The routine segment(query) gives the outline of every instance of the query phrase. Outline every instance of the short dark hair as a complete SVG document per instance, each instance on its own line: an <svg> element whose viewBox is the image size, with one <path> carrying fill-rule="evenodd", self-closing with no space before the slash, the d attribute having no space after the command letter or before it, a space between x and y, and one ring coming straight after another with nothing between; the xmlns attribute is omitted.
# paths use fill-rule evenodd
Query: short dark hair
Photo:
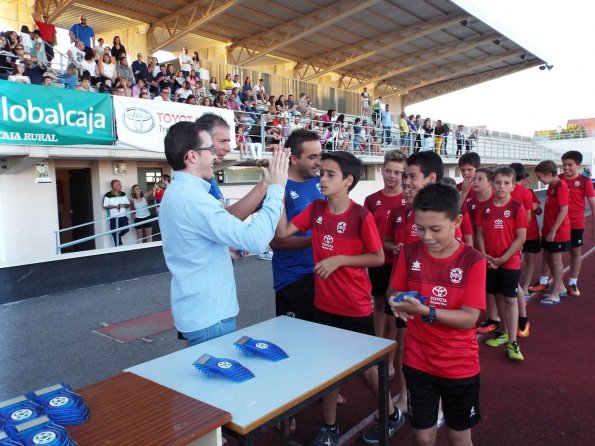
<svg viewBox="0 0 595 446"><path fill-rule="evenodd" d="M353 179L353 183L348 190L351 191L358 183L363 171L363 162L351 153L344 151L333 151L331 152L324 152L321 156L322 161L327 160L333 160L338 164L344 179L351 175Z"/></svg>
<svg viewBox="0 0 595 446"><path fill-rule="evenodd" d="M383 165L385 166L387 163L392 162L405 163L406 161L406 157L404 153L399 149L395 149L390 151L385 154L384 161Z"/></svg>
<svg viewBox="0 0 595 446"><path fill-rule="evenodd" d="M416 211L424 211L443 212L453 222L460 213L460 195L456 188L449 185L439 183L435 183L426 186L419 191L413 201L413 209Z"/></svg>
<svg viewBox="0 0 595 446"><path fill-rule="evenodd" d="M113 186L115 182L120 182L120 183L122 182L118 179L113 179L112 181L111 179L110 186L111 187L113 188Z"/></svg>
<svg viewBox="0 0 595 446"><path fill-rule="evenodd" d="M526 176L526 172L527 174L525 167L522 163L514 162L516 163L512 163L508 166L511 168L515 171L516 176L516 180L517 182L523 180Z"/></svg>
<svg viewBox="0 0 595 446"><path fill-rule="evenodd" d="M481 167L476 170L476 174L479 173L483 173L487 176L486 177L489 182L493 182L494 178L494 172L492 169L484 167Z"/></svg>
<svg viewBox="0 0 595 446"><path fill-rule="evenodd" d="M439 182L442 178L444 174L444 166L441 157L434 152L428 151L421 151L410 155L407 159L407 166L418 166L424 177L428 177L433 171L436 175L436 181Z"/></svg>
<svg viewBox="0 0 595 446"><path fill-rule="evenodd" d="M304 142L313 141L319 141L320 139L319 135L315 132L305 129L297 129L290 134L285 143L285 148L291 148L291 154L299 158L303 152L303 146Z"/></svg>
<svg viewBox="0 0 595 446"><path fill-rule="evenodd" d="M440 181L441 184L447 185L452 187L456 187L457 184L456 183L455 179L454 179L450 177L443 177Z"/></svg>
<svg viewBox="0 0 595 446"><path fill-rule="evenodd" d="M581 152L575 150L571 150L566 152L561 157L562 161L567 160L574 160L577 165L582 163L583 159L583 156Z"/></svg>
<svg viewBox="0 0 595 446"><path fill-rule="evenodd" d="M511 179L514 185L515 184L517 179L517 175L516 171L512 168L507 166L499 166L501 167L497 167L494 171L494 178L498 175L506 176L511 178Z"/></svg>
<svg viewBox="0 0 595 446"><path fill-rule="evenodd" d="M196 120L196 123L203 127L207 132L211 133L214 129L214 128L218 126L222 126L229 129L229 124L220 116L216 114L212 113L205 113Z"/></svg>
<svg viewBox="0 0 595 446"><path fill-rule="evenodd" d="M534 171L537 173L541 173L545 174L549 173L553 175L553 176L557 175L558 171L558 167L556 163L554 161L550 160L544 160L539 163L535 166Z"/></svg>
<svg viewBox="0 0 595 446"><path fill-rule="evenodd" d="M475 152L466 152L460 156L458 162L458 166L460 167L464 165L470 165L476 168L476 169L480 167L481 165L481 160L479 154Z"/></svg>
<svg viewBox="0 0 595 446"><path fill-rule="evenodd" d="M180 121L169 128L164 140L164 148L167 161L171 168L176 171L185 169L185 156L190 149L200 147L202 142L198 133L207 128L195 122Z"/></svg>

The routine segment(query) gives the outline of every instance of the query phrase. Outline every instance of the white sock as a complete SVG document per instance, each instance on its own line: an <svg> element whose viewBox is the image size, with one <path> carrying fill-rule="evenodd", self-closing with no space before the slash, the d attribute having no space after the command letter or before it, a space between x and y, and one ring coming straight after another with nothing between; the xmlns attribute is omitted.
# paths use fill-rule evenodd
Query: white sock
<svg viewBox="0 0 595 446"><path fill-rule="evenodd" d="M577 285L577 278L569 278L568 285L570 286Z"/></svg>
<svg viewBox="0 0 595 446"><path fill-rule="evenodd" d="M549 277L547 276L540 276L539 283L542 285L547 285Z"/></svg>

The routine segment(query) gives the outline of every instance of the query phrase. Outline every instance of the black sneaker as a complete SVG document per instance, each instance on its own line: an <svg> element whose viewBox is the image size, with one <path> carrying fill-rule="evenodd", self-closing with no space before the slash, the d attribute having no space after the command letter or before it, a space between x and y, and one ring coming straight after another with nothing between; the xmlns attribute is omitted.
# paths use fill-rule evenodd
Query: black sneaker
<svg viewBox="0 0 595 446"><path fill-rule="evenodd" d="M391 438L396 432L400 428L401 428L405 421L405 416L397 409L396 409L399 413L398 419L392 420L389 416L388 423L388 437ZM371 445L375 445L379 444L379 425L377 422L373 427L363 435L363 441L367 444Z"/></svg>
<svg viewBox="0 0 595 446"><path fill-rule="evenodd" d="M309 446L336 446L339 444L339 440L340 436L338 427L334 432L326 426L323 426L320 431L316 438L311 442Z"/></svg>

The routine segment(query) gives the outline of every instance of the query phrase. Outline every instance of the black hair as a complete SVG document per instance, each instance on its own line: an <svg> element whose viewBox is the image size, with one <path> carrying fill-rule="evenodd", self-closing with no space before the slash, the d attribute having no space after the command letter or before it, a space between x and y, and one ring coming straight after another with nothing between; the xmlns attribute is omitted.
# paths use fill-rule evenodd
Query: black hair
<svg viewBox="0 0 595 446"><path fill-rule="evenodd" d="M291 154L299 158L303 152L303 146L304 142L313 141L319 141L320 139L319 135L315 132L305 129L297 129L290 134L285 143L285 148L291 148Z"/></svg>
<svg viewBox="0 0 595 446"><path fill-rule="evenodd" d="M574 160L577 165L582 163L583 159L583 156L581 152L575 150L571 150L566 152L561 157L562 161L567 160Z"/></svg>
<svg viewBox="0 0 595 446"><path fill-rule="evenodd" d="M443 178L444 172L444 166L441 157L434 152L428 151L421 151L410 155L407 159L407 166L418 166L424 177L428 177L433 171L436 175L436 182L439 182Z"/></svg>
<svg viewBox="0 0 595 446"><path fill-rule="evenodd" d="M447 185L452 187L456 187L456 182L453 178L449 177L443 177L440 181L441 184Z"/></svg>
<svg viewBox="0 0 595 446"><path fill-rule="evenodd" d="M499 166L501 167L497 167L494 171L494 178L498 175L506 176L511 178L513 184L515 184L517 179L517 174L515 170L511 167L505 166Z"/></svg>
<svg viewBox="0 0 595 446"><path fill-rule="evenodd" d="M460 167L464 165L470 165L476 168L476 169L480 167L481 165L481 160L479 154L475 152L466 152L460 156L458 162L458 166Z"/></svg>
<svg viewBox="0 0 595 446"><path fill-rule="evenodd" d="M229 124L220 116L216 114L212 113L205 113L196 120L196 123L200 125L203 129L207 130L210 134L217 126L222 126L229 129Z"/></svg>
<svg viewBox="0 0 595 446"><path fill-rule="evenodd" d="M338 164L344 180L350 175L354 178L352 183L348 190L351 191L357 184L363 172L363 162L350 152L342 151L333 151L331 152L324 152L321 156L322 161L327 160L333 160Z"/></svg>
<svg viewBox="0 0 595 446"><path fill-rule="evenodd" d="M460 193L452 186L439 183L435 183L426 186L417 192L413 202L413 209L416 211L424 211L443 212L453 222L460 213Z"/></svg>
<svg viewBox="0 0 595 446"><path fill-rule="evenodd" d="M483 167L480 167L480 168L476 170L476 174L479 173L483 173L485 174L487 179L489 182L493 182L494 178L494 172L492 169Z"/></svg>
<svg viewBox="0 0 595 446"><path fill-rule="evenodd" d="M202 142L198 132L203 130L208 131L204 126L194 122L180 121L169 128L164 140L164 146L166 158L168 163L173 170L181 170L185 169L185 158L188 151L194 148L201 147Z"/></svg>
<svg viewBox="0 0 595 446"><path fill-rule="evenodd" d="M548 173L553 174L551 175L556 176L558 172L558 168L557 164L553 161L549 160L544 160L539 163L535 166L534 171L537 173L547 174Z"/></svg>
<svg viewBox="0 0 595 446"><path fill-rule="evenodd" d="M162 177L162 179L163 181L168 180L166 181L171 182L171 176L167 174L163 174Z"/></svg>
<svg viewBox="0 0 595 446"><path fill-rule="evenodd" d="M525 167L522 163L514 162L516 163L512 163L508 166L511 168L515 171L516 177L516 181L518 182L522 180L526 177L526 172L527 174Z"/></svg>

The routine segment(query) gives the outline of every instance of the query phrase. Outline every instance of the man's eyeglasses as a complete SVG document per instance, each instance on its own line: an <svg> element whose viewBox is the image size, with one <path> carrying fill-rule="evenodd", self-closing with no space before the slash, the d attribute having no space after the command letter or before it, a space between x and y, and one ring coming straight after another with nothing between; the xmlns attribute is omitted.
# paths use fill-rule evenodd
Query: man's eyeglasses
<svg viewBox="0 0 595 446"><path fill-rule="evenodd" d="M15 47L15 50L24 50L24 48L22 47Z"/></svg>
<svg viewBox="0 0 595 446"><path fill-rule="evenodd" d="M210 146L202 147L194 149L190 149L187 154L186 153L185 159L188 159L188 153L191 151L196 151L194 152L205 150L209 150L211 154L211 155L215 155L215 149L214 145L212 145Z"/></svg>

